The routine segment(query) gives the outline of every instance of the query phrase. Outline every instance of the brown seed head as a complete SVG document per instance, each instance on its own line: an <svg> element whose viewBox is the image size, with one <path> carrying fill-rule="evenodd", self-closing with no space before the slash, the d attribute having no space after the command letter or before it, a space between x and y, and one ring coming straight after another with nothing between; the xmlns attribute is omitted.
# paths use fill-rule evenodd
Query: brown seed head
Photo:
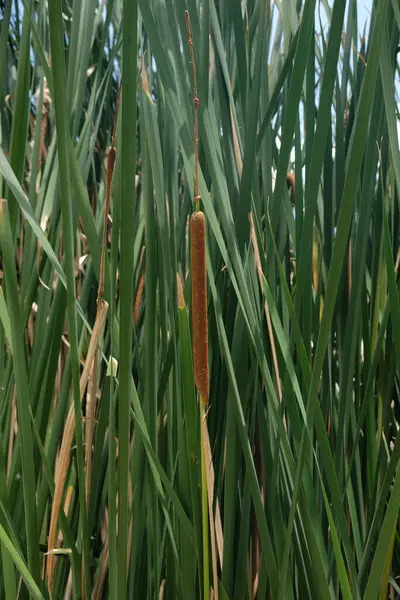
<svg viewBox="0 0 400 600"><path fill-rule="evenodd" d="M295 206L295 175L292 173L288 172L286 177L287 183L287 187L291 189L291 197L292 205Z"/></svg>
<svg viewBox="0 0 400 600"><path fill-rule="evenodd" d="M205 217L203 212L199 211L193 213L191 220L191 261L192 283L192 316L194 372L195 382L203 402L208 403L209 395L208 345L207 293L206 280L206 238Z"/></svg>
<svg viewBox="0 0 400 600"><path fill-rule="evenodd" d="M134 304L133 316L133 320L135 325L136 326L138 322L140 309L143 293L145 282L145 271L143 271L143 272L140 279L137 293Z"/></svg>
<svg viewBox="0 0 400 600"><path fill-rule="evenodd" d="M106 180L106 188L108 192L109 194L110 192L111 185L112 181L112 178L114 170L114 166L116 157L116 150L115 146L110 146L109 150L108 151L107 163Z"/></svg>

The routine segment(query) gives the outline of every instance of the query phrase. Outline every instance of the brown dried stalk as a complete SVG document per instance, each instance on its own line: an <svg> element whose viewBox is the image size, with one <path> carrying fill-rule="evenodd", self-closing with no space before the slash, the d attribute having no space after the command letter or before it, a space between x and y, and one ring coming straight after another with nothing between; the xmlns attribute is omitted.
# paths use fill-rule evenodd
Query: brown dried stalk
<svg viewBox="0 0 400 600"><path fill-rule="evenodd" d="M85 478L85 492L87 506L89 503L91 481L92 460L93 448L93 440L96 414L97 396L97 352L95 358L93 361L91 372L89 378L86 400L85 431L85 465L86 469Z"/></svg>
<svg viewBox="0 0 400 600"><path fill-rule="evenodd" d="M206 459L207 485L209 504L209 510L210 528L212 552L212 561L214 581L214 586L216 590L218 590L217 579L217 549L220 567L222 570L223 560L223 546L224 540L220 512L219 501L216 497L215 510L215 520L213 510L214 502L214 492L215 474L212 459L211 447L206 419L203 419L202 421Z"/></svg>
<svg viewBox="0 0 400 600"><path fill-rule="evenodd" d="M178 308L182 310L185 306L183 287L182 281L180 276L178 272L176 275L177 283L177 290Z"/></svg>
<svg viewBox="0 0 400 600"><path fill-rule="evenodd" d="M71 450L75 429L75 417L74 406L72 403L70 408L64 429L62 442L60 451L56 466L55 477L55 489L52 507L48 540L48 544L49 552L55 549L58 527L58 518L63 496L65 483L69 467ZM108 309L108 304L103 300L97 313L95 322L82 375L80 381L80 400L82 401L86 388L92 366L93 361L97 352L99 338L103 329ZM48 588L50 592L54 577L54 555L50 553L47 559L47 568Z"/></svg>

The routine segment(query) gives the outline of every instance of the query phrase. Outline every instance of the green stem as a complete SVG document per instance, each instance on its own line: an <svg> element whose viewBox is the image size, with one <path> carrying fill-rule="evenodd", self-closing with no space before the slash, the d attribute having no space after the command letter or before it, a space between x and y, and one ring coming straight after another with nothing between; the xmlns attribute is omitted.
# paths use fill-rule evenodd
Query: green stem
<svg viewBox="0 0 400 600"><path fill-rule="evenodd" d="M201 397L200 400L200 417L201 439L201 473L202 487L201 485L202 493L202 526L203 548L203 576L204 600L209 600L210 596L209 569L209 554L208 531L208 501L207 488L206 465L204 433L204 421L205 417L204 410L204 403Z"/></svg>
<svg viewBox="0 0 400 600"><path fill-rule="evenodd" d="M119 358L118 430L118 541L117 550L118 584L118 599L123 600L127 599L127 579L129 512L128 494L129 482L130 409L131 399L130 381L132 374L132 316L133 294L133 270L134 256L132 240L132 234L135 230L135 205L136 199L135 188L136 152L136 121L137 39L137 18L138 4L137 0L124 0L122 30L123 39L121 125L122 129L121 144L121 178L120 182L121 188L120 204L121 208L121 227L120 246L121 250L120 273L120 293L119 314L121 326L120 335Z"/></svg>

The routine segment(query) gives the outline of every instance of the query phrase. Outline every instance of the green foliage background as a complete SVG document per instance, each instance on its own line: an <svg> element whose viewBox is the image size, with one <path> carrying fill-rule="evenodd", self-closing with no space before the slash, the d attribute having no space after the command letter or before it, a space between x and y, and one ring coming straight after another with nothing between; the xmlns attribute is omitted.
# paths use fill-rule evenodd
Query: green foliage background
<svg viewBox="0 0 400 600"><path fill-rule="evenodd" d="M368 29L360 39L356 0L246 0L85 0L4 0L0 34L1 170L0 411L0 598L49 598L49 552L57 550L51 598L210 598L203 576L210 570L211 595L224 599L387 598L400 594L400 545L398 517L400 502L400 312L399 289L400 231L400 165L397 94L400 11L397 0L374 0ZM190 323L189 217L193 209L194 152L193 127L193 81L184 12L189 11L193 33L199 97L200 193L206 217L210 380L210 403L206 418L211 460L207 460L210 513L208 552L203 553L200 458L200 420L193 378ZM81 395L79 388L96 317L106 186L106 152L111 142L121 76L122 83L105 266L105 299L110 307L100 336L97 365ZM48 547L52 503L62 470L66 479L55 547ZM59 450L67 435L70 410L74 434L67 466L61 464ZM176 273L183 281L185 306L178 308Z"/></svg>

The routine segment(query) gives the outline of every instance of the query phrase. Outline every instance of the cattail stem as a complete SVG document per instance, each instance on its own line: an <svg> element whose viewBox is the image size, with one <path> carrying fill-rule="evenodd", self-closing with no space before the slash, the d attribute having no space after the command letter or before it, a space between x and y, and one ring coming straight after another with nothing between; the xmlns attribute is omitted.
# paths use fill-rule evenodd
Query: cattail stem
<svg viewBox="0 0 400 600"><path fill-rule="evenodd" d="M203 425L203 421L206 417L204 410L209 398L208 347L207 290L206 285L206 241L205 218L204 213L200 211L198 140L198 116L199 100L197 90L197 80L192 33L190 23L189 13L186 9L185 13L187 33L192 65L193 77L194 127L194 200L195 211L191 218L191 261L192 283L192 319L193 341L194 378L200 397L200 419L201 439L202 513L203 561L203 594L204 600L209 600L210 596L209 563L208 508L207 480L205 458L205 445Z"/></svg>
<svg viewBox="0 0 400 600"><path fill-rule="evenodd" d="M197 89L197 81L196 66L194 56L194 48L191 28L190 23L189 13L186 9L185 13L186 25L188 36L188 41L190 52L192 65L193 79L193 91L194 113L194 168L195 172L194 179L194 196L195 210L200 211L200 197L199 192L198 157L199 153L198 148L198 115L199 101Z"/></svg>
<svg viewBox="0 0 400 600"><path fill-rule="evenodd" d="M103 226L103 236L101 254L100 269L98 293L97 303L99 304L103 301L104 293L105 258L105 253L107 242L107 228L109 211L111 192L111 187L114 168L116 155L116 149L113 142L109 149L107 160L106 183L106 193Z"/></svg>
<svg viewBox="0 0 400 600"><path fill-rule="evenodd" d="M204 600L209 600L210 596L209 558L209 543L208 520L208 492L207 485L206 462L204 431L205 408L204 402L202 398L200 398L199 408L200 412L201 449L201 472L202 504L202 527L203 549L203 584L204 590L203 594Z"/></svg>
<svg viewBox="0 0 400 600"><path fill-rule="evenodd" d="M115 141L119 107L121 90L121 82L120 84L117 98L116 111L114 121L113 132L110 146L108 151L106 177L106 192L103 225L103 235L101 252L100 271L97 303L101 304L103 300L104 294L105 258L105 253L107 242L107 230L111 193L111 188L116 156L116 152Z"/></svg>

